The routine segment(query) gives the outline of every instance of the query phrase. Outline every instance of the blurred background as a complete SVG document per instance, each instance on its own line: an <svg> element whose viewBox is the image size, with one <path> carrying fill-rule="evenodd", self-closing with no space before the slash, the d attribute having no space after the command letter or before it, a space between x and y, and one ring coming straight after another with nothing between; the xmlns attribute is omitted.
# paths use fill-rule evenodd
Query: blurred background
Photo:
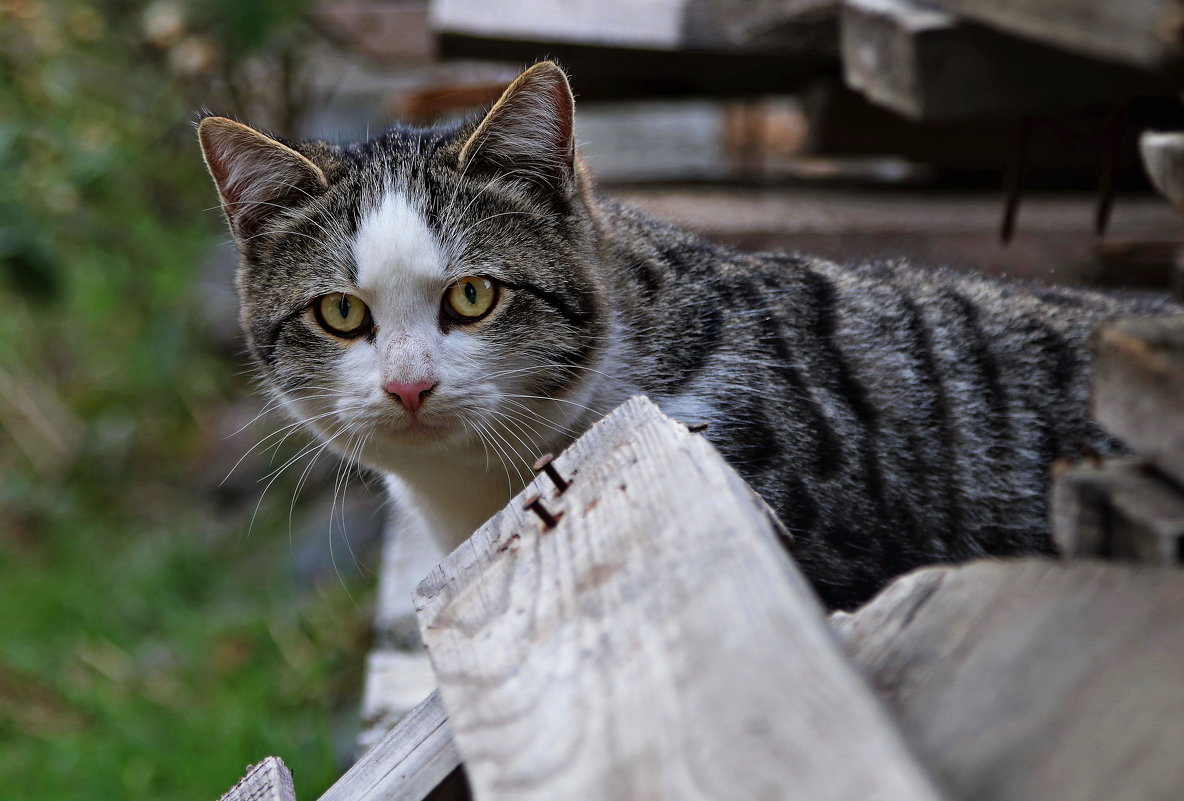
<svg viewBox="0 0 1184 801"><path fill-rule="evenodd" d="M385 513L375 482L313 449L263 408L239 336L233 287L234 254L196 145L193 121L203 108L291 136L349 142L401 120L416 124L467 114L491 103L524 65L553 56L569 69L577 96L579 145L605 191L744 248L798 249L844 260L886 254L1036 280L1165 293L1175 280L1181 218L1148 186L1135 144L1141 130L1184 128L1179 93L1180 40L1094 17L1008 20L1005 10L954 0L933 7L895 0L721 0L514 2L383 0L155 0L0 0L0 467L0 785L21 799L216 799L254 759L277 753L294 769L301 798L315 799L353 759Z"/></svg>

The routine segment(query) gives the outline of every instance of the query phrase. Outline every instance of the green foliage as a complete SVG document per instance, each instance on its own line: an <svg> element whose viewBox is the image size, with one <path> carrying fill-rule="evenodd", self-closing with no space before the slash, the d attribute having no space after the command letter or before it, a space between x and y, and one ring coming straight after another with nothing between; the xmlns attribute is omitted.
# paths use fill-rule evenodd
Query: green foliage
<svg viewBox="0 0 1184 801"><path fill-rule="evenodd" d="M236 362L206 345L194 326L204 315L194 279L224 229L194 141L194 77L211 54L258 49L296 17L300 4L220 2L198 6L156 3L144 10L123 2L7 0L0 3L0 305L0 577L6 611L0 618L0 781L15 797L46 799L214 799L240 776L246 763L276 752L297 768L301 797L314 798L338 773L330 738L332 717L356 704L366 615L340 583L309 592L291 576L286 502L270 517L265 509L246 536L247 519L219 520L199 486L197 469L221 443L207 422L244 390ZM190 34L169 26L168 13L188 14Z"/></svg>

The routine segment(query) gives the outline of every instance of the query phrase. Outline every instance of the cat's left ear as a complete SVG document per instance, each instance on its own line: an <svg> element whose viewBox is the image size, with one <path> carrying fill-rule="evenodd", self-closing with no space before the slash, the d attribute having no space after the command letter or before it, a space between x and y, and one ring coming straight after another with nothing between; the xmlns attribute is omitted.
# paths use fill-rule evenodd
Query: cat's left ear
<svg viewBox="0 0 1184 801"><path fill-rule="evenodd" d="M570 196L575 185L574 100L566 74L554 62L539 62L521 74L506 90L465 143L459 155L459 168L471 174L487 171L527 180L564 197Z"/></svg>
<svg viewBox="0 0 1184 801"><path fill-rule="evenodd" d="M199 138L206 164L218 190L233 234L240 242L248 240L262 230L270 217L283 209L299 205L324 190L329 183L321 168L296 150L248 126L223 117L206 117L199 125Z"/></svg>

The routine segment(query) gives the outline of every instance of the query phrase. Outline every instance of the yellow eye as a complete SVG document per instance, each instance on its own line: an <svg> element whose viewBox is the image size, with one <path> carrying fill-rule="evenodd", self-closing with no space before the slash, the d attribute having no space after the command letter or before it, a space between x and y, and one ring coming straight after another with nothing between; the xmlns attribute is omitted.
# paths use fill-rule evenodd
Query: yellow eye
<svg viewBox="0 0 1184 801"><path fill-rule="evenodd" d="M342 293L333 293L321 297L315 302L314 307L318 322L329 332L344 337L352 337L365 333L372 325L369 311L363 301L355 296Z"/></svg>
<svg viewBox="0 0 1184 801"><path fill-rule="evenodd" d="M490 312L498 298L498 286L492 279L485 276L466 276L461 278L446 291L444 298L443 309L450 317L459 322L473 322L482 318Z"/></svg>

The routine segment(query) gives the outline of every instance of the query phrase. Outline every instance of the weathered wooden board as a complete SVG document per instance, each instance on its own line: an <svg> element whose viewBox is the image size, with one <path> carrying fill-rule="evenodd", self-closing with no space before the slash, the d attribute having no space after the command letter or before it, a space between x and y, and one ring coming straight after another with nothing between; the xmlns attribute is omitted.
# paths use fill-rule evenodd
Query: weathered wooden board
<svg viewBox="0 0 1184 801"><path fill-rule="evenodd" d="M291 773L279 757L269 756L257 764L248 766L246 774L237 784L221 797L219 801L296 801Z"/></svg>
<svg viewBox="0 0 1184 801"><path fill-rule="evenodd" d="M1184 316L1124 320L1101 328L1094 338L1094 360L1091 402L1093 413L1101 425L1140 454L1148 457L1176 480L1184 482Z"/></svg>
<svg viewBox="0 0 1184 801"><path fill-rule="evenodd" d="M834 48L832 43L818 40L816 25L825 24L832 33L839 0L652 0L640 3L633 0L564 0L561 10L542 0L504 0L495 4L476 0L434 0L431 5L430 21L437 31L513 40L531 40L659 50L779 50L783 53L791 47Z"/></svg>
<svg viewBox="0 0 1184 801"><path fill-rule="evenodd" d="M933 799L939 795L899 738L896 728L840 651L813 594L782 548L769 511L706 441L662 415L648 400L636 397L599 423L554 462L572 484L561 496L545 476L529 488L559 520L553 529L522 508L522 496L491 520L429 576L416 592L422 630L474 794L484 801L546 799L885 799Z"/></svg>
<svg viewBox="0 0 1184 801"><path fill-rule="evenodd" d="M917 0L845 0L841 9L840 44L845 83L876 102L913 119L939 120L1046 112L1129 96L1149 84L1152 79L1134 69L1113 66L1008 36L988 28L960 21L951 13Z"/></svg>
<svg viewBox="0 0 1184 801"><path fill-rule="evenodd" d="M430 17L437 34L437 50L443 58L494 60L521 64L549 58L559 61L576 77L575 88L580 100L632 97L751 97L764 93L786 93L835 72L837 65L838 0L656 0L640 3L629 0L565 0L560 4L531 0L490 3L485 0L433 0Z"/></svg>
<svg viewBox="0 0 1184 801"><path fill-rule="evenodd" d="M437 693L433 692L360 759L321 797L319 801L424 801L460 764L460 756L455 746L444 710Z"/></svg>
<svg viewBox="0 0 1184 801"><path fill-rule="evenodd" d="M1184 18L1184 3L1179 0L990 0L934 0L935 4L965 17L999 29L1010 34L1043 42L1085 55L1157 69L1165 69L1177 66L1182 54L1181 25Z"/></svg>
<svg viewBox="0 0 1184 801"><path fill-rule="evenodd" d="M862 610L834 621L851 655L886 699L922 760L949 789L952 796L967 801L1126 801L1179 798L1184 780L1184 572L1088 561L1029 560L1018 562L989 562L919 571L898 580Z"/></svg>
<svg viewBox="0 0 1184 801"><path fill-rule="evenodd" d="M1173 484L1165 480L1151 464L1141 459L1122 459L1096 464L1084 464L1057 471L1054 476L1051 504L1053 535L1064 557L1107 557L1168 566L1180 565L1184 552L1184 494Z"/></svg>

